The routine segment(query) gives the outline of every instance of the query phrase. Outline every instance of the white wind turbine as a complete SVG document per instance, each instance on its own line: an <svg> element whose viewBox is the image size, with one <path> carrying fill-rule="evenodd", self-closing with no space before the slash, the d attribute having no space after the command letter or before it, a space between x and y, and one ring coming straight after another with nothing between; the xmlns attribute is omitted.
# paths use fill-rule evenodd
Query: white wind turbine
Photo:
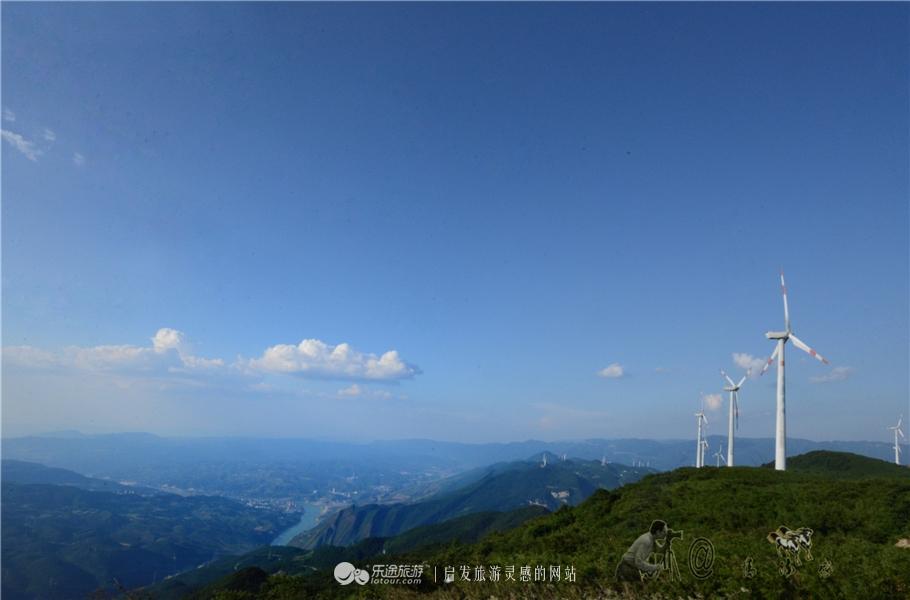
<svg viewBox="0 0 910 600"><path fill-rule="evenodd" d="M785 344L789 339L797 347L826 364L828 361L794 335L791 330L787 299L787 293L782 270L780 276L784 307L785 325L785 331L770 331L765 334L767 338L777 340L776 348L761 371L762 376L776 357L778 361L776 423L775 466L775 470L786 470L786 427L785 404L785 379L784 362Z"/></svg>
<svg viewBox="0 0 910 600"><path fill-rule="evenodd" d="M722 369L721 374L728 382L729 386L724 387L724 391L728 391L730 394L728 428L728 446L727 457L725 464L731 468L734 464L734 420L738 428L738 417L739 413L738 404L738 392L752 371L747 372L737 384Z"/></svg>
<svg viewBox="0 0 910 600"><path fill-rule="evenodd" d="M722 444L720 448L716 453L715 451L714 455L716 459L716 465L719 469L721 460L724 460L723 453L723 451ZM726 465L726 461L724 461L725 463Z"/></svg>
<svg viewBox="0 0 910 600"><path fill-rule="evenodd" d="M702 407L700 411L695 414L697 421L698 431L697 429L696 468L701 468L704 464L704 452L707 446L707 441L703 439L703 425L707 425L707 419L704 413L704 401L702 397Z"/></svg>
<svg viewBox="0 0 910 600"><path fill-rule="evenodd" d="M900 465L900 450L901 452L898 436L902 438L904 437L904 432L900 429L902 422L902 414L897 425L892 427L888 427L888 429L893 430L894 442L895 464Z"/></svg>

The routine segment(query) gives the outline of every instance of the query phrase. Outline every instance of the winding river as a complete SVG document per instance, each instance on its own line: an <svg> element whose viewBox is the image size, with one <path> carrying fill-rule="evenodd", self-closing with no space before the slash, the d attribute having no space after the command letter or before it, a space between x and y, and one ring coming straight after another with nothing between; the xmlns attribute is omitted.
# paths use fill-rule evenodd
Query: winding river
<svg viewBox="0 0 910 600"><path fill-rule="evenodd" d="M321 506L313 504L303 504L304 512L301 517L299 522L290 528L284 531L275 538L271 543L272 546L282 546L286 545L298 534L314 527L321 512Z"/></svg>

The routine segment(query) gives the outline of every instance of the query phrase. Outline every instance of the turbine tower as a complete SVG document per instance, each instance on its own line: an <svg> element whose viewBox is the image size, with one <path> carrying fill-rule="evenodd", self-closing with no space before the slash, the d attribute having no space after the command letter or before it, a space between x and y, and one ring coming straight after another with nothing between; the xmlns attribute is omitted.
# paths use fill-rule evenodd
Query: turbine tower
<svg viewBox="0 0 910 600"><path fill-rule="evenodd" d="M791 330L787 299L787 293L782 269L780 275L784 307L785 331L770 331L765 334L768 339L777 340L776 348L762 369L761 374L766 372L776 357L778 362L776 421L775 470L786 470L786 427L785 404L785 375L784 364L785 344L789 339L797 347L826 364L828 361L794 335Z"/></svg>
<svg viewBox="0 0 910 600"><path fill-rule="evenodd" d="M900 465L900 450L901 452L898 436L902 438L905 436L900 428L902 423L902 416L901 414L897 425L892 427L888 427L888 429L893 430L894 442L895 464Z"/></svg>
<svg viewBox="0 0 910 600"><path fill-rule="evenodd" d="M721 374L728 382L729 386L724 387L724 391L728 391L730 394L728 428L728 445L727 458L725 462L727 466L732 467L734 464L734 420L738 428L738 417L739 413L738 406L738 392L752 371L747 372L737 384L726 374L724 370L721 370Z"/></svg>
<svg viewBox="0 0 910 600"><path fill-rule="evenodd" d="M702 407L700 411L695 414L697 421L698 431L697 429L696 468L701 468L704 464L704 450L707 445L707 441L703 439L703 424L707 424L707 419L704 413L702 400Z"/></svg>

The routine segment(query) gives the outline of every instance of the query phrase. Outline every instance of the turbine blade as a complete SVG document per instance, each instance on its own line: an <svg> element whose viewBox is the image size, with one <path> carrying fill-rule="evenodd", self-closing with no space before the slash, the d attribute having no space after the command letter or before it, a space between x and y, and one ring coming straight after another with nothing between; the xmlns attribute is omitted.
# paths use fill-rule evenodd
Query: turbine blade
<svg viewBox="0 0 910 600"><path fill-rule="evenodd" d="M780 347L776 345L773 353L766 362L761 371L760 376L766 372L777 356L779 348Z"/></svg>
<svg viewBox="0 0 910 600"><path fill-rule="evenodd" d="M829 361L824 358L794 335L790 334L789 338L793 343L797 347L826 364L829 364Z"/></svg>
<svg viewBox="0 0 910 600"><path fill-rule="evenodd" d="M783 299L786 329L789 333L790 329L790 321L788 308L787 293L786 287L784 279L784 274L782 268L780 274L781 283L781 287Z"/></svg>
<svg viewBox="0 0 910 600"><path fill-rule="evenodd" d="M726 373L723 369L721 369L721 373L724 378L728 381L731 386L735 387L735 383L733 381Z"/></svg>
<svg viewBox="0 0 910 600"><path fill-rule="evenodd" d="M739 382L735 387L740 388L743 384L746 379L747 379L748 375L748 372L746 376L745 374Z"/></svg>

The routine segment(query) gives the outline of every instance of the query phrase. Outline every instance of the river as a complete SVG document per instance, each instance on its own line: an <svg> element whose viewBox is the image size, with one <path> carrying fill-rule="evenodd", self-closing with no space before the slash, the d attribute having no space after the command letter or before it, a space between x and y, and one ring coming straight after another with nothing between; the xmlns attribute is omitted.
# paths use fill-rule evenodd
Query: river
<svg viewBox="0 0 910 600"><path fill-rule="evenodd" d="M298 523L278 535L270 544L274 546L282 546L286 545L297 535L315 526L317 519L321 512L321 506L313 504L307 504L303 504L304 512Z"/></svg>

